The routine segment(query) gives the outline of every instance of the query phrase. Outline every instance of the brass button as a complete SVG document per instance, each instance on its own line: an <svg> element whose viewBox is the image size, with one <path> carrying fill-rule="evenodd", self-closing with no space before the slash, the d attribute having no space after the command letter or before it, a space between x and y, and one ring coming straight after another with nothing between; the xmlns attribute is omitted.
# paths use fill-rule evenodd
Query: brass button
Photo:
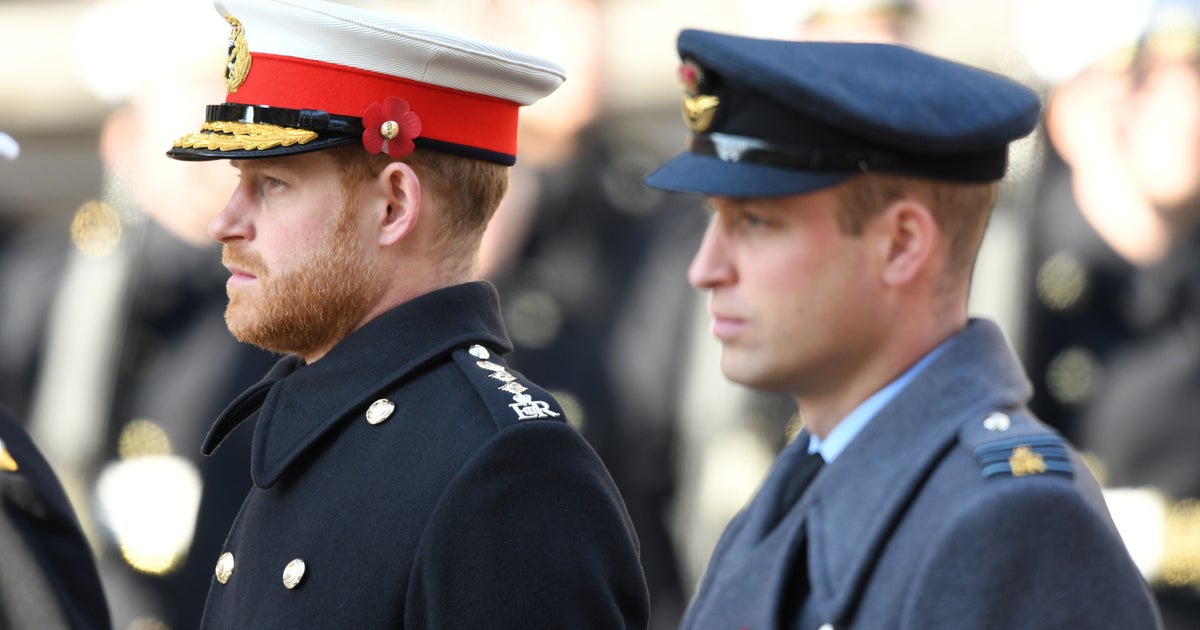
<svg viewBox="0 0 1200 630"><path fill-rule="evenodd" d="M283 572L283 584L288 589L294 589L302 580L305 574L306 567L303 560L296 558L287 564Z"/></svg>
<svg viewBox="0 0 1200 630"><path fill-rule="evenodd" d="M1011 420L1008 415L1000 412L994 412L986 417L983 422L983 426L990 431L999 432L1007 431L1011 425Z"/></svg>
<svg viewBox="0 0 1200 630"><path fill-rule="evenodd" d="M215 575L218 582L223 585L228 583L233 573L235 566L235 559L232 553L227 551L220 556L217 562L215 570Z"/></svg>
<svg viewBox="0 0 1200 630"><path fill-rule="evenodd" d="M366 412L366 418L369 424L376 425L381 423L388 419L392 414L395 408L395 404L387 399L379 399L372 404Z"/></svg>

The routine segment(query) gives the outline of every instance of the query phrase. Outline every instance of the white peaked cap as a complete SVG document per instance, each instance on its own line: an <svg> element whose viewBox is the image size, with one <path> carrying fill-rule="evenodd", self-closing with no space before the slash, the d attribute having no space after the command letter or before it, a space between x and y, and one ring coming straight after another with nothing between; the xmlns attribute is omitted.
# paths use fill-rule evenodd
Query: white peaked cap
<svg viewBox="0 0 1200 630"><path fill-rule="evenodd" d="M387 130L384 147L392 156L405 138L420 146L510 164L515 160L517 110L552 92L566 79L563 68L551 61L391 14L320 0L216 0L215 7L232 25L226 76L228 92L225 104L210 106L203 131L181 138L168 154L181 160L262 157L314 150L362 138L370 152L369 136L379 137L379 123L392 123Z"/></svg>

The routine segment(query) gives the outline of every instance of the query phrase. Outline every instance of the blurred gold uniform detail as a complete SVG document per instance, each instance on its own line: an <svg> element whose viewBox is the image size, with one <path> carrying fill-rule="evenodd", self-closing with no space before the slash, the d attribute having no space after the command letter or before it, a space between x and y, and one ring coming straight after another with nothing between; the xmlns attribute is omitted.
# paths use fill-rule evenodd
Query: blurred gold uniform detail
<svg viewBox="0 0 1200 630"><path fill-rule="evenodd" d="M2 441L0 441L0 471L11 472L17 471L19 467L17 463L4 446Z"/></svg>

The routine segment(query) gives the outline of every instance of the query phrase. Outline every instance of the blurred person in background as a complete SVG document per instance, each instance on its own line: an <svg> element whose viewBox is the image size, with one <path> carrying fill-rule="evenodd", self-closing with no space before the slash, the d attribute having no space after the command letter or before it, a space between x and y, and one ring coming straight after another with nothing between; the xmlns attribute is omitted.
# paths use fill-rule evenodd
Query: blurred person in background
<svg viewBox="0 0 1200 630"><path fill-rule="evenodd" d="M1145 31L1131 54L1105 57L1053 90L1045 122L1054 153L1044 176L1039 211L1031 228L1034 299L1030 299L1026 362L1043 391L1034 407L1090 453L1114 517L1140 569L1153 586L1167 628L1200 627L1200 394L1200 3L1164 0L1153 5Z"/></svg>
<svg viewBox="0 0 1200 630"><path fill-rule="evenodd" d="M249 486L249 430L236 432L219 455L205 459L198 446L227 401L259 378L276 361L272 354L234 340L223 325L226 274L206 227L238 180L228 165L177 162L163 158L163 150L194 117L194 109L222 97L221 51L199 51L191 38L205 31L220 39L228 33L225 24L204 1L164 3L139 0L112 0L89 5L76 22L79 67L94 93L111 106L99 135L106 190L81 207L59 234L37 242L37 276L51 288L43 300L36 291L4 304L6 323L27 322L16 338L32 341L39 353L5 367L24 388L10 392L13 405L27 410L28 429L60 475L95 550L115 627L148 630L192 628L198 624L215 557ZM13 284L30 275L30 263L4 268ZM139 37L114 38L110 35L138 23ZM189 24L189 38L178 38L179 21Z"/></svg>
<svg viewBox="0 0 1200 630"><path fill-rule="evenodd" d="M105 630L111 627L110 617L93 555L72 507L55 473L21 425L14 421L0 404L0 568L0 629L38 628L42 629ZM20 147L10 136L0 131L0 158L11 160L17 157Z"/></svg>
<svg viewBox="0 0 1200 630"><path fill-rule="evenodd" d="M795 407L787 397L751 391L725 381L704 356L714 345L703 328L703 305L684 277L693 242L704 229L697 199L668 195L640 186L640 175L665 159L677 143L678 103L615 110L607 107L605 50L611 25L602 2L590 0L499 1L480 3L474 18L489 37L528 47L564 62L571 78L554 94L530 108L521 123L522 168L514 173L512 190L490 225L483 246L483 268L499 289L515 349L508 361L573 407L573 419L613 472L639 534L652 605L652 627L676 628L685 602L725 525L755 488L773 456L783 447ZM790 37L849 38L889 41L902 36L913 11L906 1L871 0L859 2L807 2L786 11L754 2L739 3L739 13L753 29L772 21Z"/></svg>
<svg viewBox="0 0 1200 630"><path fill-rule="evenodd" d="M668 132L679 115L674 107L608 111L604 80L607 19L598 0L504 0L487 3L477 18L486 37L563 61L570 80L521 116L521 167L513 172L511 190L488 227L482 247L482 273L496 284L514 347L508 363L552 392L569 410L568 416L611 470L638 533L651 603L651 628L676 628L686 594L669 520L677 476L663 464L674 460L689 327L694 309L693 293L681 277L689 253L678 231L699 231L702 225L692 205L640 186L640 174L665 157L676 136Z"/></svg>

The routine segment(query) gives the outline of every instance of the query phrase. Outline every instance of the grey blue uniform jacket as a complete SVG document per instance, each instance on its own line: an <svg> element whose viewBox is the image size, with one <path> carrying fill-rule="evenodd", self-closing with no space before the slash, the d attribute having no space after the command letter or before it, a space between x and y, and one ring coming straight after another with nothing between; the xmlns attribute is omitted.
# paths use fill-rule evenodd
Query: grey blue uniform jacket
<svg viewBox="0 0 1200 630"><path fill-rule="evenodd" d="M231 530L211 586L202 625L207 628L636 628L647 625L648 599L639 561L637 540L616 487L595 452L565 420L562 410L549 394L505 367L498 354L509 349L494 289L484 282L445 288L410 301L358 329L312 366L286 357L262 381L235 400L216 423L204 447L208 453L235 424L257 414L251 457L253 486Z"/></svg>
<svg viewBox="0 0 1200 630"><path fill-rule="evenodd" d="M1097 483L1066 443L1022 409L1032 392L998 329L987 321L974 321L865 427L836 460L822 469L800 499L772 524L782 482L807 447L807 433L786 447L750 505L732 521L721 540L683 623L689 629L843 628L913 630L948 629L1150 629L1158 627L1157 612L1108 515Z"/></svg>
<svg viewBox="0 0 1200 630"><path fill-rule="evenodd" d="M0 410L0 439L3 443L5 465L0 465L0 630L106 629L111 627L109 612L92 552L56 475L21 427Z"/></svg>

